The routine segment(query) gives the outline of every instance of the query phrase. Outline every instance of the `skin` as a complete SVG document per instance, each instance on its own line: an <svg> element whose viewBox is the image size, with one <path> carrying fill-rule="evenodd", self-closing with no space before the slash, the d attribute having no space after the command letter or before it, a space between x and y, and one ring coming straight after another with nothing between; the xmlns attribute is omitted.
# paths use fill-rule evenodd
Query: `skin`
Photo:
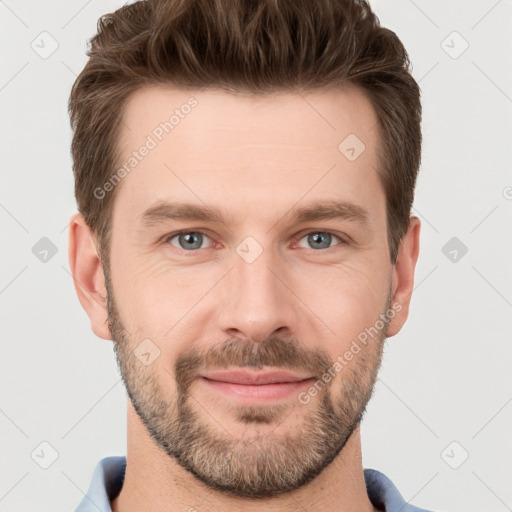
<svg viewBox="0 0 512 512"><path fill-rule="evenodd" d="M385 340L399 332L407 318L419 248L420 220L412 216L395 264L391 265L387 243L385 194L378 176L380 137L373 105L360 90L351 86L340 90L272 94L266 97L151 86L132 95L126 107L121 141L125 158L144 143L148 134L192 95L199 104L120 182L114 206L110 273L98 257L97 240L79 213L72 217L68 253L77 293L97 336L114 342L119 366L129 394L127 466L123 490L112 503L113 512L192 510L230 511L291 510L376 511L367 496L363 473L359 424L375 382ZM384 328L305 405L294 395L267 404L244 407L205 385L198 375L213 368L250 368L244 354L253 353L253 363L265 369L293 369L318 378L392 305L398 306ZM152 227L141 226L140 214L159 200L184 201L221 210L224 222L168 220ZM368 211L368 224L339 219L317 220L294 225L285 214L310 202L332 200L349 201ZM352 132L367 146L357 160L349 161L337 147ZM250 264L235 250L248 235L256 240L263 252ZM147 367L134 356L134 350L147 338L161 352ZM168 236L180 230L205 233L191 251L180 237ZM328 234L317 248L310 232Z"/></svg>

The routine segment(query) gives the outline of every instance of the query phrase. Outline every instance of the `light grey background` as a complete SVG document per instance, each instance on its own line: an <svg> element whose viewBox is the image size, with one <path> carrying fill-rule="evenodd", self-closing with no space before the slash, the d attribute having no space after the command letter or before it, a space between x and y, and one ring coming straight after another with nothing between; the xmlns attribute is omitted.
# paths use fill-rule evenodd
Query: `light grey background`
<svg viewBox="0 0 512 512"><path fill-rule="evenodd" d="M511 145L512 141L512 1L373 0L373 4L382 24L395 31L404 43L413 63L413 73L422 88L424 149L414 209L422 221L421 248L409 320L400 334L388 340L381 375L362 426L364 466L381 470L393 480L407 501L436 511L501 512L512 508L512 425L511 326L512 290L510 218L512 207ZM76 207L69 149L71 136L66 106L72 83L86 61L86 40L95 33L98 16L122 6L123 1L57 1L47 2L0 0L1 230L0 300L2 336L0 426L1 433L0 510L4 512L73 510L87 490L94 466L104 456L126 453L126 394L115 363L111 342L96 338L75 294L67 258L68 222ZM58 252L43 263L32 251L43 236L51 240ZM46 470L39 465L51 463L52 449L41 442L49 443L59 456ZM52 38L59 46L50 56L40 54L52 50ZM456 245L442 249L453 236ZM461 241L469 251L462 256Z"/></svg>

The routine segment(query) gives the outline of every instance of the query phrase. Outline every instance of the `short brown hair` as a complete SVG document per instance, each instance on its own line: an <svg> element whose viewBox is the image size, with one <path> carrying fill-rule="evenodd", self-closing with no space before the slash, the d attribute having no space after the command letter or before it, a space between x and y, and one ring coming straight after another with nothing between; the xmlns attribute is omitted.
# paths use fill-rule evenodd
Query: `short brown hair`
<svg viewBox="0 0 512 512"><path fill-rule="evenodd" d="M391 262L395 264L400 242L408 227L421 155L421 114L420 89L410 72L410 61L404 46L394 32L382 26L366 0L141 0L123 7L98 19L98 32L90 41L89 60L73 85L69 100L69 111L73 135L71 148L78 209L97 238L102 261L108 268L113 204L118 186L99 200L93 192L112 176L120 161L118 141L124 108L129 97L143 86L166 84L187 88L206 88L263 94L279 91L312 90L354 84L364 91L375 109L382 146L378 172L386 195L387 207L387 235Z"/></svg>

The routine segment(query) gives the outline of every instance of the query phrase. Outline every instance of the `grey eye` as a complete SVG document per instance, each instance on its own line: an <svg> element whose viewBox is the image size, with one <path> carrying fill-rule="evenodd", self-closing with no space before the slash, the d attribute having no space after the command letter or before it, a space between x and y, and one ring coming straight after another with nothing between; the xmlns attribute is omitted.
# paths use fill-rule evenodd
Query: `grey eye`
<svg viewBox="0 0 512 512"><path fill-rule="evenodd" d="M199 232L181 232L169 238L168 241L174 246L188 251L200 249L203 243L203 239L205 235ZM177 239L179 246L172 242L173 239Z"/></svg>
<svg viewBox="0 0 512 512"><path fill-rule="evenodd" d="M332 236L327 233L316 233L308 235L308 241L312 247L317 248L324 249L329 247L331 242Z"/></svg>
<svg viewBox="0 0 512 512"><path fill-rule="evenodd" d="M306 248L320 249L321 250L330 248L333 241L333 239L339 242L343 242L340 238L333 234L328 232L316 231L318 232L311 232L304 236L300 241L306 239L308 245ZM305 247L302 244L301 247Z"/></svg>

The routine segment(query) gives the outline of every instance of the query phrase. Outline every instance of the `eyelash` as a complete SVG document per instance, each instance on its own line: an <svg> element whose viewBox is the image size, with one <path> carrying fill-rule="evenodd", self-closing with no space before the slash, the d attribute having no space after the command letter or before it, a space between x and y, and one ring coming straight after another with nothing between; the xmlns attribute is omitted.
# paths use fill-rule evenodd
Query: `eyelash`
<svg viewBox="0 0 512 512"><path fill-rule="evenodd" d="M324 230L311 230L301 235L301 237L297 239L297 243L298 242L309 235L314 234L329 234L336 238L341 242L325 249L305 249L311 252L318 253L329 253L334 250L340 246L346 245L349 243L347 239L330 231ZM167 235L164 239L164 243L171 245L170 244L170 240L182 234L200 234L207 237L211 239L211 238L206 232L199 230L183 230ZM202 249L196 249L188 251L172 246L176 249L181 250L186 253L190 253L192 256Z"/></svg>

